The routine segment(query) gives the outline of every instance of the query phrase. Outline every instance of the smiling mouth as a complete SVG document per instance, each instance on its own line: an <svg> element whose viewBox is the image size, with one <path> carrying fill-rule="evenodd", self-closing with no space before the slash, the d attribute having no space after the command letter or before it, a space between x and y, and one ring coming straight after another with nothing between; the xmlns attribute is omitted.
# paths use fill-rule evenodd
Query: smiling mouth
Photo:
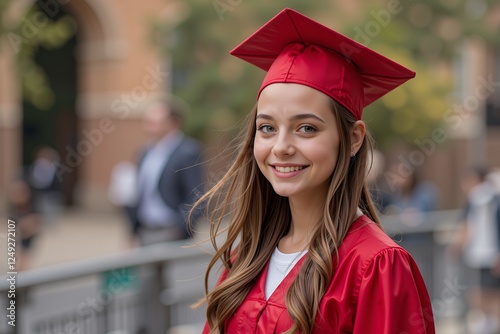
<svg viewBox="0 0 500 334"><path fill-rule="evenodd" d="M272 166L279 172L284 173L288 173L298 171L303 169L304 167L302 166L288 167Z"/></svg>

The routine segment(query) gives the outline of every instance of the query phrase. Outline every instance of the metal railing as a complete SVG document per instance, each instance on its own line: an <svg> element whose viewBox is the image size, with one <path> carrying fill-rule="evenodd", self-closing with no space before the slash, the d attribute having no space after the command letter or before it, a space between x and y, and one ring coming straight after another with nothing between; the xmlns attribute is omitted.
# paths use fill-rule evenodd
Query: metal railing
<svg viewBox="0 0 500 334"><path fill-rule="evenodd" d="M466 287L472 283L477 272L465 266L459 258L450 258L448 248L455 238L457 229L462 219L463 210L448 210L446 211L437 211L426 213L408 213L382 217L384 229L394 240L408 251L415 260L425 281L432 303L434 315L437 320L447 317L458 319L464 316L468 310L466 294Z"/></svg>
<svg viewBox="0 0 500 334"><path fill-rule="evenodd" d="M17 274L15 283L16 327L1 323L0 333L46 334L80 334L131 333L165 334L170 327L184 322L202 321L201 312L198 312L198 319L194 319L196 312L190 310L189 305L203 296L203 273L210 254L198 247L182 241L149 246L91 259L21 272ZM0 279L0 300L5 311L9 286L8 277L3 275ZM185 316L188 311L192 316ZM67 304L61 308L61 304Z"/></svg>
<svg viewBox="0 0 500 334"><path fill-rule="evenodd" d="M190 244L183 242L169 242L85 260L21 272L16 276L16 327L8 326L5 318L0 320L0 334L81 334L165 334L171 326L203 322L203 310L194 311L188 306L203 295L203 276L210 254L197 246L183 247ZM382 216L385 231L412 254L420 268L432 299L436 317L446 316L450 313L464 313L465 293L460 291L454 300L442 298L451 284L464 284L461 280L463 269L460 263L449 261L445 255L447 246L460 218L460 211L442 211L421 215ZM6 275L0 278L0 302L5 310L9 285Z"/></svg>

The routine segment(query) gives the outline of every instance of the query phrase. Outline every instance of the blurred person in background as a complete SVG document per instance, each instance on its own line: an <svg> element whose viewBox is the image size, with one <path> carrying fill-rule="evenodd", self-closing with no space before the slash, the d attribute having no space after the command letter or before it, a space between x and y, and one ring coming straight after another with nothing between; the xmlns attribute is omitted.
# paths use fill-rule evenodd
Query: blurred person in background
<svg viewBox="0 0 500 334"><path fill-rule="evenodd" d="M463 259L467 267L473 269L475 274L479 275L478 279L471 283L472 287L468 296L470 309L467 319L470 334L487 334L500 333L500 198L498 191L488 177L486 169L482 168L473 168L467 175L462 184L463 189L467 196L463 217L463 222L460 227L456 242L450 247L453 255L463 254Z"/></svg>
<svg viewBox="0 0 500 334"><path fill-rule="evenodd" d="M431 182L426 180L422 180L419 170L414 169L411 174L405 177L401 177L398 181L394 183L394 188L390 195L389 204L385 209L385 214L399 214L403 222L408 225L417 225L425 218L425 214L438 208L439 200L439 192L436 186ZM395 172L399 166L395 165L390 168Z"/></svg>
<svg viewBox="0 0 500 334"><path fill-rule="evenodd" d="M32 192L28 184L21 180L15 180L10 186L8 194L8 202L9 218L15 222L16 228L16 244L20 246L16 255L17 259L16 270L20 271L30 267L30 259L34 239L41 232L41 218L34 208Z"/></svg>
<svg viewBox="0 0 500 334"><path fill-rule="evenodd" d="M374 149L373 154L369 155L368 170L368 174L366 178L366 181L368 185L372 199L376 208L380 212L384 212L385 208L390 204L390 192L387 186L386 187L382 181L381 177L385 169L385 158L382 152L378 150Z"/></svg>
<svg viewBox="0 0 500 334"><path fill-rule="evenodd" d="M62 204L61 183L56 174L57 170L56 165L59 161L59 155L56 150L48 146L43 146L36 151L35 160L28 169L26 178L33 194L33 202L35 210L40 213L44 226L47 227L53 226L56 222L61 209Z"/></svg>
<svg viewBox="0 0 500 334"><path fill-rule="evenodd" d="M186 107L177 100L170 97L157 97L149 102L146 107L143 126L150 138L149 142L140 157L138 167L138 191L137 202L133 212L134 220L132 232L138 236L141 246L173 240L185 239L191 236L187 223L190 207L199 197L204 180L204 172L202 166L202 146L198 142L184 134L181 129L186 115ZM192 220L196 221L196 214Z"/></svg>

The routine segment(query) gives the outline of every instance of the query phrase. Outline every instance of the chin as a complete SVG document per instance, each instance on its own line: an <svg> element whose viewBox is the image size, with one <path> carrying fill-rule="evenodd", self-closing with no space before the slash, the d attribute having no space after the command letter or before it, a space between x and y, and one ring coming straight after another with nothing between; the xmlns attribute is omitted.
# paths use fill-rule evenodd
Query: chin
<svg viewBox="0 0 500 334"><path fill-rule="evenodd" d="M290 197L297 194L297 192L296 190L288 189L284 189L280 187L273 187L274 191L280 196L285 197Z"/></svg>

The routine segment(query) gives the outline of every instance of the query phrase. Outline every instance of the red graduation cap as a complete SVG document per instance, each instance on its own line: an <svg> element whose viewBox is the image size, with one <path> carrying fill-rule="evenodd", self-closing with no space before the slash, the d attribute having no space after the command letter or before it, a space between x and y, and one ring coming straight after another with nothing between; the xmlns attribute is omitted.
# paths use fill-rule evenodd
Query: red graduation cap
<svg viewBox="0 0 500 334"><path fill-rule="evenodd" d="M349 110L357 119L361 119L363 108L415 76L415 72L408 69L357 42L322 25L294 10L287 8L279 13L234 49L230 53L268 72L260 88L258 95L267 86L273 83L297 83L309 86L322 92L329 96Z"/></svg>

